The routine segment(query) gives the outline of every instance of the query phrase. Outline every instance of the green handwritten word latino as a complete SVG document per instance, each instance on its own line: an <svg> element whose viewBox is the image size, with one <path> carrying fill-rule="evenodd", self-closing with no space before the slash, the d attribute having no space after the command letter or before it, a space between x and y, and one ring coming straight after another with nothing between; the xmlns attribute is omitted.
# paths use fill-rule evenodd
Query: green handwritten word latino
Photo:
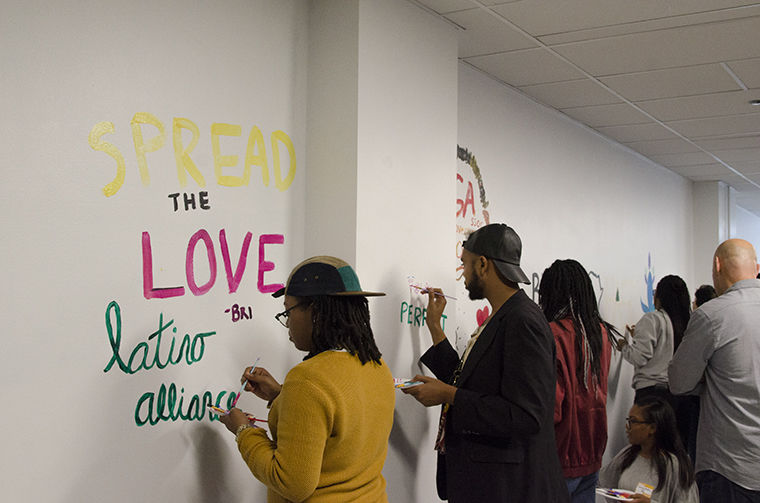
<svg viewBox="0 0 760 503"><path fill-rule="evenodd" d="M171 344L164 360L161 359L161 346L163 333L173 325L173 319L164 324L162 312L160 316L158 329L147 337L148 341L143 341L137 344L132 351L126 364L121 355L121 311L117 301L112 301L106 309L105 318L108 337L112 352L111 358L103 372L108 372L114 364L118 364L119 369L126 374L134 374L141 370L148 370L154 367L162 369L169 365L178 365L184 359L188 365L198 362L202 359L205 351L205 339L217 333L214 331L198 333L191 338L190 334L185 334L178 349L175 354L176 338L172 335ZM115 333L111 320L113 311L116 323ZM150 341L155 342L155 347L151 356ZM178 328L173 327L171 332L176 333Z"/></svg>
<svg viewBox="0 0 760 503"><path fill-rule="evenodd" d="M179 419L186 421L202 421L207 415L211 421L218 420L218 417L207 409L207 405L214 405L218 407L227 409L232 408L236 393L223 391L217 394L215 402L213 401L213 395L210 391L206 391L201 395L192 395L186 406L184 404L184 388L180 389L179 399L175 383L170 383L168 387L162 383L157 393L147 392L142 395L136 405L134 418L137 426L143 426L147 424L154 425L161 421L169 421L173 422ZM225 394L227 394L226 407L222 407L221 403Z"/></svg>

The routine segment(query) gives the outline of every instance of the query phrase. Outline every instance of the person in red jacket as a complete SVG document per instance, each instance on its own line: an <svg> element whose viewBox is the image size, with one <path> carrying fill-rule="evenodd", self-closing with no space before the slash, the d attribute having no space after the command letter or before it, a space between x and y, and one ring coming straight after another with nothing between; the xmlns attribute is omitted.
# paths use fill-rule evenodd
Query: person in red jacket
<svg viewBox="0 0 760 503"><path fill-rule="evenodd" d="M557 350L557 377L554 415L555 431L558 453L572 503L594 503L595 489L607 440L607 420L606 409L607 383L614 333L619 335L615 327L601 319L594 290L587 271L578 261L569 259L557 260L544 271L539 287L539 304L550 324Z"/></svg>

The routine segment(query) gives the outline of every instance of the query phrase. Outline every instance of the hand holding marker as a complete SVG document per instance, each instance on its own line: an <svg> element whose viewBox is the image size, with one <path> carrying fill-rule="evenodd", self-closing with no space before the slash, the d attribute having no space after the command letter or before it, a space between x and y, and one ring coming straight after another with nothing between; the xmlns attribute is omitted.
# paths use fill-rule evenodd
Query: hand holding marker
<svg viewBox="0 0 760 503"><path fill-rule="evenodd" d="M423 287L416 285L411 285L410 283L410 287L417 289L422 294L426 294L430 292L431 291L436 295L445 297L451 299L456 300L456 298L455 297L449 296L439 292L430 290L428 287Z"/></svg>
<svg viewBox="0 0 760 503"><path fill-rule="evenodd" d="M235 406L241 394L244 390L247 383L247 380L244 379L242 385L235 398L233 401L232 406L233 407ZM256 367L260 359L260 357L258 357L252 366L250 372L248 373L252 373Z"/></svg>
<svg viewBox="0 0 760 503"><path fill-rule="evenodd" d="M209 404L208 407L210 410L218 415L227 415L230 413L230 409L226 410L216 406ZM247 383L247 380L244 379L241 387L234 399L231 408L235 407L236 404L239 399L241 394L244 390ZM267 422L266 420L258 419L251 414L245 413L248 418L250 422ZM250 373L255 369L261 357L258 357L252 366Z"/></svg>

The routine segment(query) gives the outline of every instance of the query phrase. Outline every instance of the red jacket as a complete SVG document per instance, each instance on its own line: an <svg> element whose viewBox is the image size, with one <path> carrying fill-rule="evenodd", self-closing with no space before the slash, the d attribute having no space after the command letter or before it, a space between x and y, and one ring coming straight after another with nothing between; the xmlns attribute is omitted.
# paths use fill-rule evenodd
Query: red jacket
<svg viewBox="0 0 760 503"><path fill-rule="evenodd" d="M576 370L577 364L574 329L571 318L566 318L549 324L555 339L557 355L557 378L554 416L556 443L563 474L567 479L589 475L600 470L607 439L607 422L606 409L607 383L611 353L611 347L606 330L602 327L601 372L599 380L588 370L588 390L577 378Z"/></svg>

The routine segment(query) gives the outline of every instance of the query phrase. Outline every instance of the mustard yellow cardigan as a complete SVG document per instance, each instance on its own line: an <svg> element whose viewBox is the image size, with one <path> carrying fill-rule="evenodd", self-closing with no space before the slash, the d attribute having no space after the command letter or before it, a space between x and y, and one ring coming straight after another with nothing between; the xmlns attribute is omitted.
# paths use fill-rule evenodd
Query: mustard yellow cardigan
<svg viewBox="0 0 760 503"><path fill-rule="evenodd" d="M280 394L272 403L268 419L271 441L263 429L251 428L243 430L238 437L238 448L253 475L268 487L268 502L339 502L344 501L387 502L385 481L381 473L387 452L388 440L392 425L395 400L393 379L387 365L370 362L362 365L358 358L346 352L326 351L298 364L287 374Z"/></svg>

